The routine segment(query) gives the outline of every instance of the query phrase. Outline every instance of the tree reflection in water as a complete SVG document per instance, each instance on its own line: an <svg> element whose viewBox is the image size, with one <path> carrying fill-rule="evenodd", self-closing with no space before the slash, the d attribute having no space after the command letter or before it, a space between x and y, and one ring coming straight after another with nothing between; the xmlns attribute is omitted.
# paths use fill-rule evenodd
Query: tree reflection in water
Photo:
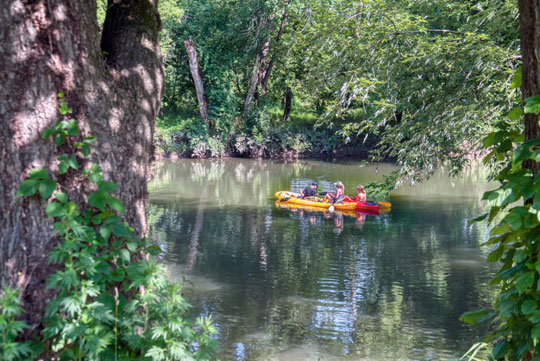
<svg viewBox="0 0 540 361"><path fill-rule="evenodd" d="M226 159L222 160L182 160L176 163L163 163L156 168L155 177L150 186L151 200L149 219L152 226L150 237L167 250L163 257L177 277L179 272L200 282L189 294L195 313L212 314L219 331L222 359L258 360L263 359L357 359L384 360L444 358L464 352L485 330L461 324L457 319L462 312L488 305L495 291L487 286L494 272L485 262L485 251L476 247L485 240L485 231L481 226L468 227L465 221L482 213L478 198L485 186L476 181L477 174L471 171L464 179L450 181L436 174L433 184L419 185L405 193L400 190L392 197L393 211L378 216L364 215L360 216L299 209L279 209L272 195L278 190L289 189L296 190L310 180L342 180L349 188L377 177L374 168L361 168L355 163L343 164L308 161L285 164L280 162ZM389 167L383 165L379 167L382 173ZM207 283L222 287L206 287Z"/></svg>

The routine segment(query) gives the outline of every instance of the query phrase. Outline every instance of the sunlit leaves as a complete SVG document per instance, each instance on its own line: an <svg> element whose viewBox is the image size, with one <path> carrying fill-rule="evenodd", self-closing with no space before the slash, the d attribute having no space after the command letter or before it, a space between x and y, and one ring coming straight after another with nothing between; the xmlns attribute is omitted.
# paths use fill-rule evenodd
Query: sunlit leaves
<svg viewBox="0 0 540 361"><path fill-rule="evenodd" d="M525 104L524 111L525 113L529 113L538 114L540 111L540 95L536 95L536 96L529 97L525 99Z"/></svg>
<svg viewBox="0 0 540 361"><path fill-rule="evenodd" d="M51 179L47 170L41 168L30 171L27 178L21 184L18 191L17 196L29 196L33 195L38 191L40 195L43 199L48 199L52 194L57 187L57 183L55 180Z"/></svg>
<svg viewBox="0 0 540 361"><path fill-rule="evenodd" d="M520 87L522 84L522 67L520 66L515 72L511 82L511 89L515 89Z"/></svg>
<svg viewBox="0 0 540 361"><path fill-rule="evenodd" d="M487 310L483 309L481 310L467 312L461 315L460 318L461 321L464 322L474 325L481 322L488 320L493 315Z"/></svg>

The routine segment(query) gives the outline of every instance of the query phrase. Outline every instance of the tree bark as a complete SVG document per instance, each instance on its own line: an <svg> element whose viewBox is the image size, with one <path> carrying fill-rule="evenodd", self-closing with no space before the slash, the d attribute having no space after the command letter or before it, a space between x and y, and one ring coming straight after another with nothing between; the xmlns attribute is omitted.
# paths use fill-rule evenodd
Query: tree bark
<svg viewBox="0 0 540 361"><path fill-rule="evenodd" d="M522 57L522 93L523 99L540 94L540 0L519 0L520 24L521 49ZM525 114L525 141L540 137L540 128L538 122L538 115L534 114ZM528 159L524 164L525 167L532 170L533 174L536 175L540 169L540 163Z"/></svg>
<svg viewBox="0 0 540 361"><path fill-rule="evenodd" d="M146 210L148 193L146 184L149 177L154 123L160 108L164 74L158 40L160 21L157 11L157 0L110 0L100 46L95 1L75 0L9 0L0 9L0 111L0 172L4 175L0 187L0 284L8 286L18 286L22 290L27 323L34 329L40 327L47 298L45 294L45 281L51 270L47 260L47 253L55 244L49 220L44 213L45 203L36 197L24 198L14 197L20 184L31 169L46 168L54 176L56 169L56 157L61 153L51 141L41 139L42 132L59 121L57 92L64 92L69 107L73 109L72 117L78 120L81 136L97 136L90 161L100 164L105 179L116 182L119 186L116 196L123 200L126 210L125 218L141 236L147 231ZM82 199L88 190L87 184L71 172L63 176L62 184L67 184L66 192L74 199Z"/></svg>
<svg viewBox="0 0 540 361"><path fill-rule="evenodd" d="M208 118L208 106L206 97L205 93L204 84L201 73L199 67L197 57L197 53L192 39L184 41L189 61L189 66L192 77L194 82L199 109L202 121L206 122Z"/></svg>
<svg viewBox="0 0 540 361"><path fill-rule="evenodd" d="M519 0L521 49L522 55L522 93L523 99L532 96L540 94L540 1L536 0ZM525 114L525 139L526 141L540 136L540 128L538 122L538 115L534 114ZM535 162L528 162L527 167L533 170L535 175L539 169L539 164Z"/></svg>
<svg viewBox="0 0 540 361"><path fill-rule="evenodd" d="M288 118L290 114L291 110L292 96L292 92L290 88L288 87L287 87L285 92L284 99L283 104L284 102L284 107L283 122L285 122Z"/></svg>
<svg viewBox="0 0 540 361"><path fill-rule="evenodd" d="M255 61L250 79L244 105L243 113L245 117L248 115L252 105L261 78L261 74L263 70L264 66L264 62L268 55L270 42L270 38L268 37L263 40L260 50L257 53Z"/></svg>
<svg viewBox="0 0 540 361"><path fill-rule="evenodd" d="M267 67L263 74L261 82L261 96L266 96L267 92L267 88L269 80L276 58L276 54L274 54ZM275 44L278 44L283 34L288 17L288 9L286 8L282 17L280 27L277 35L275 40ZM284 1L285 6L289 6L289 0Z"/></svg>

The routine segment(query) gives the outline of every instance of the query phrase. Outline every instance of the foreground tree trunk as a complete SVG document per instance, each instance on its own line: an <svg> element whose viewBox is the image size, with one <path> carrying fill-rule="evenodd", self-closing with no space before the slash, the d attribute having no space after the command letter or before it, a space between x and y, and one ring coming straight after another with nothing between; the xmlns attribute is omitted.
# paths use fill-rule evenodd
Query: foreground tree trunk
<svg viewBox="0 0 540 361"><path fill-rule="evenodd" d="M199 111L203 122L206 122L208 118L208 107L205 93L204 84L201 73L199 67L197 57L197 53L192 39L184 41L189 61L189 66L192 77L195 87L197 99L199 107Z"/></svg>
<svg viewBox="0 0 540 361"><path fill-rule="evenodd" d="M522 55L522 93L523 99L540 94L540 0L519 0L520 22L521 51ZM538 123L538 115L530 113L525 115L525 141L540 137L540 127ZM525 166L533 171L533 174L537 174L540 169L540 163L531 160L525 161Z"/></svg>
<svg viewBox="0 0 540 361"><path fill-rule="evenodd" d="M146 232L147 181L149 177L154 123L160 108L164 76L158 40L160 21L157 11L157 0L109 0L108 9L100 44L95 1L75 0L8 0L0 9L0 81L2 85L0 89L0 172L4 175L0 187L0 284L21 287L28 322L34 330L40 327L46 300L45 281L50 271L47 260L47 252L55 243L48 220L44 213L45 203L36 197L24 198L15 197L19 185L31 169L44 167L54 174L56 161L59 151L51 141L41 139L43 130L59 122L57 92L64 92L69 107L73 108L72 116L78 120L82 136L96 136L97 140L93 148L92 161L100 164L105 178L120 184L117 195L126 207L126 219L141 236ZM86 185L69 172L61 183L69 185L68 194L75 199L83 197Z"/></svg>

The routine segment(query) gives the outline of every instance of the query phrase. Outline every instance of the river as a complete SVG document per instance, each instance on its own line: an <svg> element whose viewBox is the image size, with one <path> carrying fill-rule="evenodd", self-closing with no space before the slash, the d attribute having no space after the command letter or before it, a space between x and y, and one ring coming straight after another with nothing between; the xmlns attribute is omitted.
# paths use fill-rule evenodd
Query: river
<svg viewBox="0 0 540 361"><path fill-rule="evenodd" d="M211 315L217 331L220 360L296 360L443 360L461 355L487 332L485 326L473 327L458 321L461 313L490 305L496 291L487 284L495 273L494 265L486 263L487 250L478 246L486 240L486 224L467 225L467 221L482 213L481 194L490 187L484 180L486 175L480 167L468 170L459 179L450 179L441 169L428 182L399 188L390 194L391 212L375 215L353 216L279 208L273 194L280 189L298 191L313 180L319 181L319 191L332 191L332 182L339 180L345 184L346 193L352 194L357 184L377 180L394 169L390 164L368 165L352 161L329 162L304 160L291 162L243 159L204 160L183 159L161 162L156 166L150 188L149 222L151 227L150 236L163 250L162 260L167 266L171 279L188 279L184 293L192 305L194 315Z"/></svg>

